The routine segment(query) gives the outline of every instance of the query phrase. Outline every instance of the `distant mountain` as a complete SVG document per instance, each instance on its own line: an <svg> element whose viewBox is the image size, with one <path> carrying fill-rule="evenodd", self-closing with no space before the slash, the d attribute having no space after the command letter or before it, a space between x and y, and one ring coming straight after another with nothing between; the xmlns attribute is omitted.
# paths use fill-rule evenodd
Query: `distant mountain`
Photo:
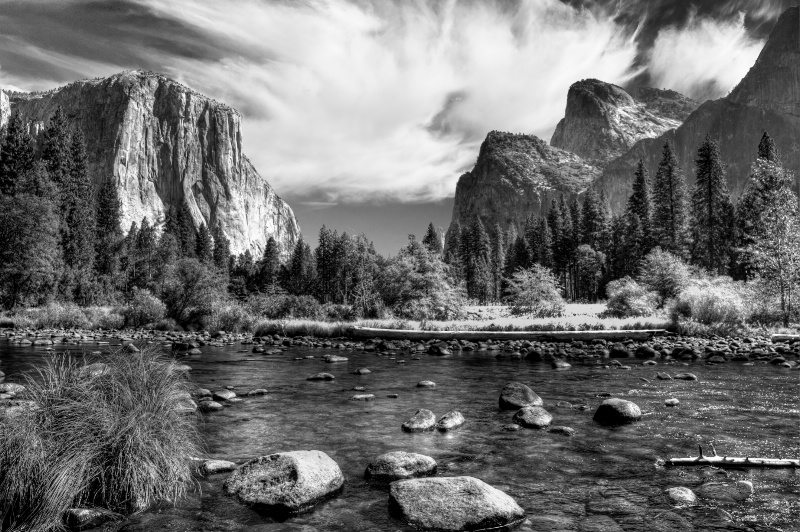
<svg viewBox="0 0 800 532"><path fill-rule="evenodd" d="M688 183L694 183L694 161L697 149L707 134L719 142L722 159L725 164L729 190L737 198L745 188L751 164L756 157L758 143L764 131L768 132L777 145L783 164L800 179L800 8L792 7L781 14L755 64L728 96L714 101L707 101L689 115L679 127L664 133L657 138L641 140L622 156L608 164L601 179L596 183L597 187L605 190L614 208L620 209L629 195L634 167L639 158L643 158L652 175L656 170L664 143L668 140L672 142Z"/></svg>
<svg viewBox="0 0 800 532"><path fill-rule="evenodd" d="M628 151L637 141L658 136L671 129L678 127L687 116L698 107L698 103L674 91L649 88L640 88L630 94L618 86L594 79L586 79L573 84L568 91L565 116L558 124L551 140L551 145L574 153L601 166Z"/></svg>
<svg viewBox="0 0 800 532"><path fill-rule="evenodd" d="M129 71L103 79L80 81L42 93L0 93L0 126L8 119L9 114L18 110L34 135L41 135L58 106L63 108L71 123L81 128L86 138L90 173L96 185L110 178L116 183L122 204L123 231L146 217L152 222L159 222L170 205L179 205L185 198L197 227L203 222L210 226L220 222L235 254L249 249L259 258L269 237L273 235L286 255L301 233L291 208L279 197L242 152L241 114L226 105L215 101L161 75L140 71Z"/></svg>
<svg viewBox="0 0 800 532"><path fill-rule="evenodd" d="M551 201L563 194L570 198L584 190L601 174L600 168L591 165L573 153L553 147L536 136L491 131L482 144L475 167L469 172L460 177L457 184L453 214L453 221L468 226L477 215L491 233L496 223L505 230L511 223L521 230L529 213L538 213L544 211Z"/></svg>

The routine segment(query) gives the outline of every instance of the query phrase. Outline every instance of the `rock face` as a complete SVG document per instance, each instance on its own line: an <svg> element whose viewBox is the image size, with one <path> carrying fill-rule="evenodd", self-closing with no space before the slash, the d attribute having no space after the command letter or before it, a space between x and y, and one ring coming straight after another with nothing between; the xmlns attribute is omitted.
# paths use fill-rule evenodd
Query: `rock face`
<svg viewBox="0 0 800 532"><path fill-rule="evenodd" d="M487 230L491 232L496 224L505 229L514 224L518 232L522 231L528 215L545 214L552 200L563 194L568 200L585 190L601 173L600 169L588 163L573 153L549 146L546 142L533 135L523 135L491 131L481 146L477 163L473 169L459 178L456 189L451 228L457 222L464 228L469 226L477 216L481 219Z"/></svg>
<svg viewBox="0 0 800 532"><path fill-rule="evenodd" d="M337 493L343 486L344 478L338 465L326 454L320 451L293 451L261 457L247 462L234 471L224 484L225 493L237 496L243 503L255 506L275 514L290 515L309 509L323 500Z"/></svg>
<svg viewBox="0 0 800 532"><path fill-rule="evenodd" d="M10 118L10 104L8 96L4 91L0 90L0 131L4 128Z"/></svg>
<svg viewBox="0 0 800 532"><path fill-rule="evenodd" d="M638 140L657 137L669 130L678 127L691 112L698 107L698 103L674 91L646 88L638 89L633 96L618 86L594 79L586 79L573 84L568 92L565 116L558 124L550 142L552 146L573 152L583 158L601 165L626 153Z"/></svg>
<svg viewBox="0 0 800 532"><path fill-rule="evenodd" d="M184 86L161 75L140 71L128 71L108 78L82 81L42 93L9 93L10 112L18 111L34 135L40 135L58 106L62 107L71 122L81 128L86 138L90 174L97 187L108 178L116 184L122 204L122 227L126 232L132 222L139 224L145 216L152 223L160 223L170 205L179 205L185 198L196 226L203 222L210 227L219 222L230 242L232 253L240 253L248 249L259 258L269 236L274 237L285 255L290 252L300 233L291 208L279 197L242 152L241 115L232 108L201 95ZM9 110L4 107L4 97L0 95L0 123L6 120Z"/></svg>
<svg viewBox="0 0 800 532"><path fill-rule="evenodd" d="M390 512L418 529L446 532L486 530L490 529L507 530L520 523L525 518L525 512L509 495L473 477L440 477L397 481L391 484L389 504Z"/></svg>
<svg viewBox="0 0 800 532"><path fill-rule="evenodd" d="M767 131L776 143L784 166L795 173L795 180L800 180L800 151L796 149L800 142L800 48L797 43L800 36L800 25L798 7L791 7L782 14L772 31L754 66L727 97L704 103L687 117L680 126L663 134L657 138L640 140L627 152L607 166L596 188L605 190L613 209L618 211L624 204L630 192L634 167L639 158L643 158L651 176L655 174L664 143L668 140L672 142L688 184L694 184L694 163L697 149L707 134L718 141L730 192L736 199L745 188L751 165L756 156L758 144L763 132Z"/></svg>

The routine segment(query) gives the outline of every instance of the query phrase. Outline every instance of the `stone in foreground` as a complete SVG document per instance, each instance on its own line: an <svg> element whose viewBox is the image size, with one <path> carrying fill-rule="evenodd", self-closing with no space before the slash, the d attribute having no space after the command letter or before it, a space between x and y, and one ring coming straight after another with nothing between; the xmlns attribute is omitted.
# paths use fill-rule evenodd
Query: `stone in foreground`
<svg viewBox="0 0 800 532"><path fill-rule="evenodd" d="M634 422L640 420L642 415L640 408L633 402L617 398L612 398L604 400L594 414L593 419L601 425L610 426L618 426Z"/></svg>
<svg viewBox="0 0 800 532"><path fill-rule="evenodd" d="M436 416L430 410L424 409L419 409L412 418L402 424L402 430L406 432L420 432L434 429L436 421Z"/></svg>
<svg viewBox="0 0 800 532"><path fill-rule="evenodd" d="M671 502L677 505L695 505L697 502L697 498L694 492L690 488L680 486L667 489L665 491Z"/></svg>
<svg viewBox="0 0 800 532"><path fill-rule="evenodd" d="M553 419L551 414L541 406L530 406L521 409L513 416L512 421L517 424L527 428L539 429L544 428L550 425Z"/></svg>
<svg viewBox="0 0 800 532"><path fill-rule="evenodd" d="M390 487L389 509L391 514L420 529L429 531L448 532L491 530L509 530L520 524L525 518L525 512L510 496L476 478L464 476L414 479L393 482Z"/></svg>
<svg viewBox="0 0 800 532"><path fill-rule="evenodd" d="M411 453L399 451L395 451L378 456L374 461L370 463L366 469L365 474L366 479L389 482L405 479L435 475L437 468L437 464L435 460L428 456L416 453Z"/></svg>
<svg viewBox="0 0 800 532"><path fill-rule="evenodd" d="M440 418L436 425L436 429L443 432L455 429L461 426L465 423L465 417L458 411L450 411Z"/></svg>
<svg viewBox="0 0 800 532"><path fill-rule="evenodd" d="M241 465L224 483L224 489L227 494L236 496L241 502L276 515L294 515L312 508L320 502L338 493L343 486L344 478L339 466L326 454L320 451L312 450L279 453L258 458Z"/></svg>
<svg viewBox="0 0 800 532"><path fill-rule="evenodd" d="M225 472L234 471L238 466L233 462L222 460L209 459L204 461L203 462L200 467L200 472L205 476Z"/></svg>
<svg viewBox="0 0 800 532"><path fill-rule="evenodd" d="M502 390L499 400L499 405L501 409L508 410L517 410L524 407L531 406L543 406L543 401L534 391L524 384L517 382L510 382Z"/></svg>
<svg viewBox="0 0 800 532"><path fill-rule="evenodd" d="M711 499L723 502L739 502L743 501L752 495L754 490L751 481L738 481L734 483L718 482L709 482L704 484L697 488L697 494L704 498Z"/></svg>

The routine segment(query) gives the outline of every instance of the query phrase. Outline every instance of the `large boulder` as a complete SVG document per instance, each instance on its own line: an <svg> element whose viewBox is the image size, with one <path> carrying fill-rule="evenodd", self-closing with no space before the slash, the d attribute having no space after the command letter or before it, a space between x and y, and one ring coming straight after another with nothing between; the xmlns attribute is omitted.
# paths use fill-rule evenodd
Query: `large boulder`
<svg viewBox="0 0 800 532"><path fill-rule="evenodd" d="M224 484L224 489L227 494L234 495L242 502L276 515L293 515L309 509L324 500L337 494L344 484L344 477L338 465L325 453L316 450L279 453L261 457L247 462L234 471Z"/></svg>
<svg viewBox="0 0 800 532"><path fill-rule="evenodd" d="M473 531L492 529L508 530L521 523L525 517L525 512L509 495L475 478L465 476L412 479L393 482L390 487L389 509L392 514L418 529L442 532Z"/></svg>
<svg viewBox="0 0 800 532"><path fill-rule="evenodd" d="M380 481L394 481L404 479L434 475L437 469L437 463L433 458L421 454L398 451L394 451L379 456L367 466L365 473L365 478Z"/></svg>
<svg viewBox="0 0 800 532"><path fill-rule="evenodd" d="M545 428L551 424L553 418L551 414L541 406L530 406L521 409L513 416L512 421L517 424L527 428L531 428L538 429Z"/></svg>
<svg viewBox="0 0 800 532"><path fill-rule="evenodd" d="M503 389L500 394L499 403L500 408L506 410L518 410L524 407L531 406L542 406L544 401L530 388L524 384L517 382L509 382Z"/></svg>
<svg viewBox="0 0 800 532"><path fill-rule="evenodd" d="M640 420L642 415L641 410L635 403L623 399L615 398L609 398L602 402L595 413L593 419L602 425L611 426L623 425L629 423Z"/></svg>

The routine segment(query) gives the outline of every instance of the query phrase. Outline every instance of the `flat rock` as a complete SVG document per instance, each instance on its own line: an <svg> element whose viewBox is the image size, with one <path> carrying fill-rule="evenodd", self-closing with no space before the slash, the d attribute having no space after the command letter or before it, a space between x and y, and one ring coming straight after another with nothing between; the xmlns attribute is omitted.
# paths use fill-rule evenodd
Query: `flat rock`
<svg viewBox="0 0 800 532"><path fill-rule="evenodd" d="M521 409L513 416L512 421L517 424L527 428L541 429L549 426L553 419L551 414L541 406L529 406Z"/></svg>
<svg viewBox="0 0 800 532"><path fill-rule="evenodd" d="M332 374L328 373L318 373L308 377L306 380L311 381L331 381L336 379Z"/></svg>
<svg viewBox="0 0 800 532"><path fill-rule="evenodd" d="M312 508L320 502L338 493L344 484L344 478L338 465L325 453L316 450L279 453L261 457L242 464L225 482L223 487L226 493L235 496L242 502L274 515L293 515Z"/></svg>
<svg viewBox="0 0 800 532"><path fill-rule="evenodd" d="M227 390L220 390L213 392L212 397L219 401L228 401L236 397L235 391Z"/></svg>
<svg viewBox="0 0 800 532"><path fill-rule="evenodd" d="M400 451L394 451L379 456L369 464L365 471L365 478L380 481L391 481L435 475L437 468L437 462L431 457L416 453L411 453Z"/></svg>
<svg viewBox="0 0 800 532"><path fill-rule="evenodd" d="M509 495L473 477L439 477L394 481L390 487L389 509L391 514L419 529L443 532L477 531L490 529L507 530L521 523L525 517L525 512Z"/></svg>
<svg viewBox="0 0 800 532"><path fill-rule="evenodd" d="M593 419L602 425L611 426L615 426L627 424L641 419L642 414L639 406L632 402L623 399L615 398L609 398L602 402L594 414Z"/></svg>
<svg viewBox="0 0 800 532"><path fill-rule="evenodd" d="M679 380L696 381L698 380L697 376L691 373L679 373L674 376L674 379Z"/></svg>
<svg viewBox="0 0 800 532"><path fill-rule="evenodd" d="M734 483L722 482L709 482L702 485L696 489L697 494L704 498L711 499L722 502L742 502L753 494L753 484L749 481L738 481Z"/></svg>
<svg viewBox="0 0 800 532"><path fill-rule="evenodd" d="M357 401L371 401L375 399L375 395L373 394L357 394L353 396L352 396L350 400Z"/></svg>
<svg viewBox="0 0 800 532"><path fill-rule="evenodd" d="M510 382L502 389L499 399L499 405L501 409L508 410L518 410L524 407L531 406L542 406L544 401L530 388L525 384L518 382Z"/></svg>
<svg viewBox="0 0 800 532"><path fill-rule="evenodd" d="M433 381L427 380L422 380L424 381L420 381L417 383L417 387L428 388L432 388L436 386L436 385Z"/></svg>
<svg viewBox="0 0 800 532"><path fill-rule="evenodd" d="M406 432L420 432L434 429L436 421L436 416L430 410L424 409L419 409L412 418L402 424L402 430Z"/></svg>

